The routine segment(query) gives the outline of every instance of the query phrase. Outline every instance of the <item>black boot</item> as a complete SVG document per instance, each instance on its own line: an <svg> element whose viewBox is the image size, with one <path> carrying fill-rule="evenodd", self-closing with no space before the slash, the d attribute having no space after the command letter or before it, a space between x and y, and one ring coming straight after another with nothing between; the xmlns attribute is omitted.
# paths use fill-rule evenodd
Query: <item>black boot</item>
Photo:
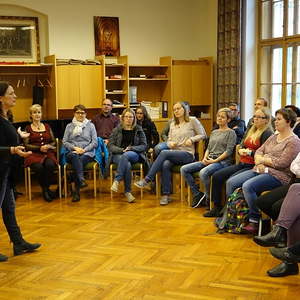
<svg viewBox="0 0 300 300"><path fill-rule="evenodd" d="M0 262L3 262L8 260L8 257L0 253Z"/></svg>
<svg viewBox="0 0 300 300"><path fill-rule="evenodd" d="M45 201L50 202L53 200L49 194L48 190L49 191L48 187L43 187L42 190L42 194Z"/></svg>
<svg viewBox="0 0 300 300"><path fill-rule="evenodd" d="M73 192L72 193L72 202L79 202L80 200L80 188L76 186Z"/></svg>
<svg viewBox="0 0 300 300"><path fill-rule="evenodd" d="M32 252L40 247L41 245L40 243L36 243L32 244L26 241L22 238L22 241L18 242L20 243L13 244L13 247L14 255L20 255L27 252Z"/></svg>
<svg viewBox="0 0 300 300"><path fill-rule="evenodd" d="M48 189L48 194L52 200L58 198L59 196L59 189L58 188L54 191L50 191L52 190Z"/></svg>
<svg viewBox="0 0 300 300"><path fill-rule="evenodd" d="M270 246L282 248L286 247L287 241L287 230L279 225L275 225L272 231L267 234L268 235L260 236L256 236L253 238L254 242L261 246L266 247L272 247Z"/></svg>
<svg viewBox="0 0 300 300"><path fill-rule="evenodd" d="M291 251L289 248L270 248L269 250L272 256L280 260L290 263L299 263L300 261L300 256L293 253Z"/></svg>
<svg viewBox="0 0 300 300"><path fill-rule="evenodd" d="M39 248L42 245L39 243L35 243L33 244L29 243L23 239L22 235L18 226L13 226L7 228L8 233L13 244L13 249L14 255L19 255L27 252L31 252Z"/></svg>
<svg viewBox="0 0 300 300"><path fill-rule="evenodd" d="M282 262L282 263L267 271L267 274L271 277L282 277L290 275L296 275L299 273L298 264L296 263L292 263Z"/></svg>

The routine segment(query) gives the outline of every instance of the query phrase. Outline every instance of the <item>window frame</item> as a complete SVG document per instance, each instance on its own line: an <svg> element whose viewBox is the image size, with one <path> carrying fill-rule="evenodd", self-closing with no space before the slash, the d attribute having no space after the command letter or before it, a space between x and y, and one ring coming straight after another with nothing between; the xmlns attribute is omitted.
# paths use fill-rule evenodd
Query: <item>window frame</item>
<svg viewBox="0 0 300 300"><path fill-rule="evenodd" d="M285 106L287 102L287 86L290 85L292 86L291 100L290 103L296 105L296 90L297 82L293 82L293 80L297 71L295 67L296 67L297 61L293 59L292 72L292 83L287 83L287 62L288 48L294 43L298 43L300 48L300 33L298 34L288 36L288 4L289 0L283 0L282 2L284 6L283 9L283 36L281 37L262 39L262 26L263 22L262 15L262 7L264 2L270 2L270 18L268 34L273 35L273 8L272 10L273 4L279 0L257 0L257 14L258 18L257 23L257 34L258 38L257 43L257 95L260 96L261 92L261 87L265 85L277 85L274 83L272 83L272 61L273 51L271 51L270 58L268 74L269 82L262 82L261 74L262 70L261 66L263 59L263 48L266 47L279 46L282 50L282 70L281 93L281 107ZM294 27L293 32L294 32L300 22L300 17L298 14L298 7L296 4L294 11L294 20L297 20L293 24ZM270 108L272 108L272 87L270 93ZM293 54L294 55L295 50L294 49Z"/></svg>

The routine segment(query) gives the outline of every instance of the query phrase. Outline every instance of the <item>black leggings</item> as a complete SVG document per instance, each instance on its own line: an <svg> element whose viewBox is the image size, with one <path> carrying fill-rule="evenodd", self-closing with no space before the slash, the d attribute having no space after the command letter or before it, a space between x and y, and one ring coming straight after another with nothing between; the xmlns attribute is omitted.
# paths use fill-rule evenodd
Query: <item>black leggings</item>
<svg viewBox="0 0 300 300"><path fill-rule="evenodd" d="M49 188L53 180L53 174L56 167L56 163L52 160L50 158L46 158L43 163L34 163L30 166L35 173L37 174L39 183L42 188Z"/></svg>

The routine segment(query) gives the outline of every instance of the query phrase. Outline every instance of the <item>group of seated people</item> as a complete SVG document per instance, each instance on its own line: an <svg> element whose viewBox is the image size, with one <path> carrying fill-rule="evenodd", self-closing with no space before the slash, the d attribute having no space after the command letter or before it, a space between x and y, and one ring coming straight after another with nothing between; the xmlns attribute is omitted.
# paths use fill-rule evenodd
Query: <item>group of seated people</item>
<svg viewBox="0 0 300 300"><path fill-rule="evenodd" d="M150 187L157 173L161 173L161 205L167 205L171 202L172 186L172 166L181 165L180 172L193 193L192 207L196 208L203 203L208 206L210 202L214 204L213 208L204 213L204 217L219 217L222 210L222 186L224 185L227 199L238 187L242 188L245 199L249 207L249 224L243 228L243 232L256 235L258 231L258 224L261 210L270 216L276 223L273 230L266 236L261 237L255 236L253 241L262 246L286 246L287 239L289 248L296 244L296 248L270 249L274 257L287 257L282 264L267 272L271 276L284 276L298 273L298 264L300 246L295 243L300 241L298 225L299 212L295 198L299 198L300 186L293 174L300 177L300 156L299 121L300 113L299 109L291 105L276 111L274 120L267 106L267 101L259 97L255 103L255 111L247 126L239 117L237 104L233 103L227 108L222 108L217 111L216 124L210 135L204 157L199 161L195 161L195 143L208 138L200 121L195 117L189 116L189 106L183 102L176 102L173 107L173 117L168 123L165 132L167 138L160 144L157 130L143 106L138 107L135 112L127 107L119 117L112 114L112 101L108 99L103 100L102 112L90 121L86 116L86 108L82 105L75 105L73 121L67 125L62 142L66 150L66 161L72 165L73 171L72 181L76 184L72 197L73 202L80 201L80 189L87 186L83 172L86 164L94 160L97 143L97 137L101 137L108 149L109 155L106 165L106 176L110 164L114 163L117 167L111 190L115 193L119 191L121 181L124 181L124 195L129 203L135 202L135 198L131 192L131 166L137 162L145 164L146 176L133 184L139 188L146 188ZM25 147L33 153L25 159L25 166L30 166L37 172L44 199L50 202L58 195L49 189L57 162L55 152L55 140L49 125L41 122L42 108L38 105L34 105L29 109L32 122L25 130L30 134L24 141ZM203 184L204 190L200 191L196 181L198 177ZM235 148L239 154L239 162L235 163ZM154 158L153 162L149 162L149 152Z"/></svg>

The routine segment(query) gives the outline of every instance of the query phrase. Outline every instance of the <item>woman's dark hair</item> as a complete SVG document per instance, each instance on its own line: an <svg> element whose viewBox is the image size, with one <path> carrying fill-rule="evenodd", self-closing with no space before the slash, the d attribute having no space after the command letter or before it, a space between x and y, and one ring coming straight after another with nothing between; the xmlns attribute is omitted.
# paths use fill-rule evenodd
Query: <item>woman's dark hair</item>
<svg viewBox="0 0 300 300"><path fill-rule="evenodd" d="M148 120L152 120L151 119L148 113L148 112L145 107L146 106L141 105L137 107L136 110L137 112L138 109L142 110L144 117L144 119Z"/></svg>
<svg viewBox="0 0 300 300"><path fill-rule="evenodd" d="M79 110L84 111L86 111L86 107L84 105L80 104L75 106L74 107L73 109L74 113Z"/></svg>
<svg viewBox="0 0 300 300"><path fill-rule="evenodd" d="M10 85L9 83L4 81L0 81L0 97L5 95L5 94L7 90ZM0 115L4 117L7 117L9 121L13 122L13 116L11 111L9 109L7 112L7 116L5 116L3 110L2 103L0 100Z"/></svg>
<svg viewBox="0 0 300 300"><path fill-rule="evenodd" d="M275 117L277 114L281 114L285 120L289 123L291 128L293 128L294 124L296 123L297 117L296 113L291 109L287 108L281 108L275 112Z"/></svg>
<svg viewBox="0 0 300 300"><path fill-rule="evenodd" d="M287 105L284 107L292 110L296 113L297 117L300 117L300 109L294 105Z"/></svg>

